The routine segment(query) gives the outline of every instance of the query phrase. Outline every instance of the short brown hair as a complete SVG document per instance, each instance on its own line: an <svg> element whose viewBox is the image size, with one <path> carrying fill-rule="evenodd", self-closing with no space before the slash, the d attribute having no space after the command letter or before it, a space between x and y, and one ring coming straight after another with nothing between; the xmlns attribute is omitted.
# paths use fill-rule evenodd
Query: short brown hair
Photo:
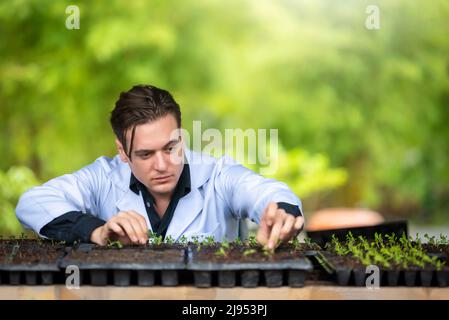
<svg viewBox="0 0 449 320"><path fill-rule="evenodd" d="M172 96L168 91L149 85L137 85L126 92L122 92L119 98L115 104L115 107L111 114L110 122L113 130L118 139L122 144L125 152L131 160L131 155L135 130L136 126L161 118L168 114L172 114L175 118L180 129L181 123L181 115L180 108ZM126 143L126 132L130 129L132 130L129 152Z"/></svg>

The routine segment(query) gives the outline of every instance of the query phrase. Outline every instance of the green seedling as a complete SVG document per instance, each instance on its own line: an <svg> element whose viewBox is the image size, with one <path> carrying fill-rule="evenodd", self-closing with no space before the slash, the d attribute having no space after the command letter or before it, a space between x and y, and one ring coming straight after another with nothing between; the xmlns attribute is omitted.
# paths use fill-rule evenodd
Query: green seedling
<svg viewBox="0 0 449 320"><path fill-rule="evenodd" d="M149 230L148 232L148 236L149 240L147 241L151 244L156 245L160 245L164 242L163 241L162 235L159 235L159 236L155 233Z"/></svg>
<svg viewBox="0 0 449 320"><path fill-rule="evenodd" d="M268 249L267 247L263 247L262 250L263 255L270 258L274 255L274 249Z"/></svg>
<svg viewBox="0 0 449 320"><path fill-rule="evenodd" d="M175 242L173 237L170 235L168 235L164 240L165 243L171 245L175 243L173 242Z"/></svg>
<svg viewBox="0 0 449 320"><path fill-rule="evenodd" d="M449 245L449 240L447 236L446 236L441 233L440 232L439 239L437 241L437 245Z"/></svg>
<svg viewBox="0 0 449 320"><path fill-rule="evenodd" d="M192 236L191 238L193 242L193 244L198 245L200 244L199 236Z"/></svg>
<svg viewBox="0 0 449 320"><path fill-rule="evenodd" d="M432 265L434 265L436 270L439 271L441 271L445 265L446 263L447 262L443 262L439 260L436 260L434 264Z"/></svg>
<svg viewBox="0 0 449 320"><path fill-rule="evenodd" d="M179 238L178 243L183 245L187 244L187 237L184 235L183 235Z"/></svg>
<svg viewBox="0 0 449 320"><path fill-rule="evenodd" d="M437 244L436 237L434 236L430 236L426 233L425 235L424 233L424 238L426 239L428 244L431 245L436 246Z"/></svg>
<svg viewBox="0 0 449 320"><path fill-rule="evenodd" d="M331 242L326 244L326 248L338 254L339 255L347 255L350 251L346 246L346 245L339 241L337 237L336 237L334 233L331 238Z"/></svg>
<svg viewBox="0 0 449 320"><path fill-rule="evenodd" d="M424 250L418 234L416 239L409 238L404 234L398 239L394 234L390 235L385 235L385 241L381 234L375 234L374 241L370 242L365 238L360 236L355 239L351 234L347 234L345 243L341 242L333 235L332 241L326 245L326 248L340 255L345 255L349 254L365 265L375 264L389 269L393 266L405 268L412 266L423 268L427 265L433 266L436 268L442 268L443 264L435 257L428 256ZM435 239L428 236L426 238L431 242L438 243L439 239Z"/></svg>
<svg viewBox="0 0 449 320"><path fill-rule="evenodd" d="M214 253L218 256L220 256L227 257L229 252L230 246L229 242L225 241L223 243L222 241L220 248Z"/></svg>
<svg viewBox="0 0 449 320"><path fill-rule="evenodd" d="M252 235L250 235L248 239L248 242L250 246L255 246L253 247L259 246L259 244L256 238L256 236Z"/></svg>
<svg viewBox="0 0 449 320"><path fill-rule="evenodd" d="M203 245L208 246L212 246L216 244L214 236L211 235L211 236L206 237L202 243Z"/></svg>
<svg viewBox="0 0 449 320"><path fill-rule="evenodd" d="M109 239L107 241L107 247L110 248L115 248L119 249L123 248L123 245L119 240L113 241Z"/></svg>
<svg viewBox="0 0 449 320"><path fill-rule="evenodd" d="M236 246L240 246L243 245L243 244L242 240L238 237L234 240L233 244Z"/></svg>
<svg viewBox="0 0 449 320"><path fill-rule="evenodd" d="M292 246L295 249L300 249L301 245L301 243L299 241L298 237L295 237L289 241L288 244ZM306 244L308 244L307 241Z"/></svg>
<svg viewBox="0 0 449 320"><path fill-rule="evenodd" d="M247 256L257 253L257 250L253 249L247 249L243 251L243 255L246 256Z"/></svg>

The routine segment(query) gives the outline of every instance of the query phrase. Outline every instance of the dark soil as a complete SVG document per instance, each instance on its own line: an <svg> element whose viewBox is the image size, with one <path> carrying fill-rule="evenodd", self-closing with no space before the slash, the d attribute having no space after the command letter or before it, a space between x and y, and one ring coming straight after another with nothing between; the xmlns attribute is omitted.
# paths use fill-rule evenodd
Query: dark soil
<svg viewBox="0 0 449 320"><path fill-rule="evenodd" d="M221 246L217 245L212 246L202 246L199 251L196 252L196 261L199 262L205 262L204 261L216 263L235 263L258 262L280 262L303 258L305 257L304 252L300 250L296 250L288 246L281 246L276 249L273 254L268 254L263 251L261 247L237 246L232 246L228 249L224 249L225 255L218 253ZM255 252L250 254L245 255L245 251L248 252L247 250L255 250Z"/></svg>
<svg viewBox="0 0 449 320"><path fill-rule="evenodd" d="M449 245L442 245L436 246L428 244L422 244L422 246L426 253L431 254L436 254L440 255L445 258L446 261L448 261L449 255Z"/></svg>
<svg viewBox="0 0 449 320"><path fill-rule="evenodd" d="M30 264L47 264L56 263L59 258L61 258L64 253L64 247L63 245L45 241L29 240L0 240L0 264L5 265Z"/></svg>
<svg viewBox="0 0 449 320"><path fill-rule="evenodd" d="M340 268L361 269L365 269L365 266L356 258L350 255L341 256L337 254L329 252L322 252L322 254L326 259L333 267L337 269Z"/></svg>
<svg viewBox="0 0 449 320"><path fill-rule="evenodd" d="M73 250L65 257L69 260L74 260L81 261L84 263L97 263L101 264L116 263L139 263L143 264L150 263L163 263L184 262L184 251L177 248L170 247L169 245L160 246L160 247L147 245L149 246L127 246L122 249L102 247L95 247L94 249L87 251L77 250Z"/></svg>

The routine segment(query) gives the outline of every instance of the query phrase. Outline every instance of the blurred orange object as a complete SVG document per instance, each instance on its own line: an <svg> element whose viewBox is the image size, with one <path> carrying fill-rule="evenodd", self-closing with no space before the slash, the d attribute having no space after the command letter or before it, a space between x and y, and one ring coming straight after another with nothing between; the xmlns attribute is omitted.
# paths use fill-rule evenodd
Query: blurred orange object
<svg viewBox="0 0 449 320"><path fill-rule="evenodd" d="M318 211L306 219L306 224L305 231L314 231L334 229L357 227L370 226L376 225L384 222L384 219L380 213L366 209L338 208L331 208Z"/></svg>

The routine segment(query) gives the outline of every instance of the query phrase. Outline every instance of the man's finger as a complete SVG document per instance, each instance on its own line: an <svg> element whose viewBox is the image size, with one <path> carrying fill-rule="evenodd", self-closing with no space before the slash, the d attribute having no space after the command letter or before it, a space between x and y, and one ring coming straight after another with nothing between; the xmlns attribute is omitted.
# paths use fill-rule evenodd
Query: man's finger
<svg viewBox="0 0 449 320"><path fill-rule="evenodd" d="M274 249L278 239L279 239L279 235L282 227L283 221L283 219L281 218L276 220L271 230L270 237L268 243L268 249L272 250L273 249Z"/></svg>
<svg viewBox="0 0 449 320"><path fill-rule="evenodd" d="M134 231L137 239L136 243L138 243L142 244L146 243L147 233L144 228L142 228L141 224L138 218L133 216L134 215L128 215L127 219Z"/></svg>
<svg viewBox="0 0 449 320"><path fill-rule="evenodd" d="M276 215L277 208L278 208L276 203L274 202L270 202L268 206L264 215L264 219L266 220L267 226L271 227L274 224Z"/></svg>
<svg viewBox="0 0 449 320"><path fill-rule="evenodd" d="M148 228L147 223L144 217L136 212L134 211L129 211L129 214L135 219L138 224L140 229L140 233L139 238L142 243L146 243L146 242L148 239Z"/></svg>
<svg viewBox="0 0 449 320"><path fill-rule="evenodd" d="M137 243L139 240L137 236L136 232L130 221L127 218L121 217L117 219L116 218L116 223L120 225L125 231L127 236L130 238L133 243Z"/></svg>
<svg viewBox="0 0 449 320"><path fill-rule="evenodd" d="M291 234L294 230L294 225L296 221L294 216L290 214L287 214L287 216L284 221L284 223L280 232L280 236L279 236L281 240L286 240Z"/></svg>
<svg viewBox="0 0 449 320"><path fill-rule="evenodd" d="M256 239L261 245L265 245L267 243L270 233L271 228L268 227L265 220L262 219L259 225L259 228L257 232Z"/></svg>
<svg viewBox="0 0 449 320"><path fill-rule="evenodd" d="M116 223L114 221L110 221L107 225L108 229L112 231L120 236L124 237L126 234L124 230Z"/></svg>
<svg viewBox="0 0 449 320"><path fill-rule="evenodd" d="M304 224L304 217L300 216L298 218L297 216L295 222L294 227L296 231L300 231L302 228Z"/></svg>
<svg viewBox="0 0 449 320"><path fill-rule="evenodd" d="M142 244L146 243L147 237L147 232L143 226L140 218L137 213L129 211L130 212L125 212L125 215L122 215L122 218L127 219L130 223L132 227L135 232L137 239L137 241L141 243Z"/></svg>

